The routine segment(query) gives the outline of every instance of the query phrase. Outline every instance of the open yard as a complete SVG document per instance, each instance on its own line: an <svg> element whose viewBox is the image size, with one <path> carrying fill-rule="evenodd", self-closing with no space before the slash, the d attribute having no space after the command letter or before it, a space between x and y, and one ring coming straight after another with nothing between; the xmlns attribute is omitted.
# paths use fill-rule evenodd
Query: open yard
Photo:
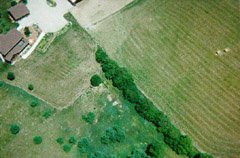
<svg viewBox="0 0 240 158"><path fill-rule="evenodd" d="M89 33L105 48L109 55L119 62L122 66L126 66L132 73L140 89L163 111L164 111L183 132L190 135L199 149L209 152L218 157L229 157L236 158L240 156L240 91L240 58L239 54L240 48L240 21L239 0L233 0L191 1L185 0L181 1L171 0L154 0L150 1L140 0L133 5L129 5L117 13L90 28ZM219 49L223 53L216 54Z"/></svg>
<svg viewBox="0 0 240 158"><path fill-rule="evenodd" d="M36 51L26 60L22 60L8 70L14 72L16 76L16 80L14 80L11 84L22 87L22 88L27 90L29 84L33 84L34 86L33 94L39 97L53 105L57 107L64 107L72 104L90 85L90 76L99 70L95 63L95 54L94 56L96 46L89 35L82 29L79 26L72 18L72 25L66 29L62 29L65 31L56 37L53 42L48 48L45 52L41 51ZM6 73L2 75L2 79L6 80Z"/></svg>

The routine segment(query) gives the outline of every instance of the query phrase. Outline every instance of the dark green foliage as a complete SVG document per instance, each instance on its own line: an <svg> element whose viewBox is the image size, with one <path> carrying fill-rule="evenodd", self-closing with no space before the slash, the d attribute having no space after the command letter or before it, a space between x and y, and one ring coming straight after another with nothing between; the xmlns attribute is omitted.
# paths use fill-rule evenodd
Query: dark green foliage
<svg viewBox="0 0 240 158"><path fill-rule="evenodd" d="M55 112L51 109L45 109L45 110L42 115L43 117L47 119L48 118Z"/></svg>
<svg viewBox="0 0 240 158"><path fill-rule="evenodd" d="M100 85L102 82L102 80L99 75L93 75L90 80L92 86L96 87Z"/></svg>
<svg viewBox="0 0 240 158"><path fill-rule="evenodd" d="M146 154L152 158L163 158L165 153L164 147L162 142L154 142L152 143L147 145L146 152Z"/></svg>
<svg viewBox="0 0 240 158"><path fill-rule="evenodd" d="M37 100L33 100L30 105L31 107L35 107L39 105L38 101Z"/></svg>
<svg viewBox="0 0 240 158"><path fill-rule="evenodd" d="M56 139L56 142L61 145L64 143L64 138L62 137L60 137Z"/></svg>
<svg viewBox="0 0 240 158"><path fill-rule="evenodd" d="M32 91L34 88L35 87L31 84L29 84L28 87L28 89Z"/></svg>
<svg viewBox="0 0 240 158"><path fill-rule="evenodd" d="M16 124L12 124L14 125L11 125L10 129L11 133L16 135L17 134L19 133L20 129L20 127Z"/></svg>
<svg viewBox="0 0 240 158"><path fill-rule="evenodd" d="M89 124L93 124L94 121L96 117L96 114L93 112L89 112L88 114L82 115L82 119L89 123Z"/></svg>
<svg viewBox="0 0 240 158"><path fill-rule="evenodd" d="M106 144L118 142L122 142L125 138L125 131L121 128L117 126L113 126L115 127L111 127L107 129L105 135L101 137L101 142L104 144Z"/></svg>
<svg viewBox="0 0 240 158"><path fill-rule="evenodd" d="M22 3L27 4L28 2L28 0L21 0Z"/></svg>
<svg viewBox="0 0 240 158"><path fill-rule="evenodd" d="M7 79L11 81L15 79L15 76L13 72L8 72Z"/></svg>
<svg viewBox="0 0 240 158"><path fill-rule="evenodd" d="M88 138L81 138L79 142L78 143L78 147L80 152L82 153L86 153L90 151L90 144Z"/></svg>
<svg viewBox="0 0 240 158"><path fill-rule="evenodd" d="M25 27L24 29L24 33L28 38L30 36L31 32L29 28L30 27Z"/></svg>
<svg viewBox="0 0 240 158"><path fill-rule="evenodd" d="M139 90L135 84L133 79L130 73L124 68L119 67L117 63L109 58L105 51L99 46L96 52L96 61L101 64L101 66L106 78L112 80L114 86L121 90L123 95L126 100L135 105L135 109L141 117L152 123L157 127L159 132L163 133L165 143L169 145L173 150L179 154L191 156L193 155L193 146L191 141L189 137L182 135L180 131L174 126L166 115L157 109L151 101ZM105 135L101 138L101 142L105 144L112 142L109 136L112 133L108 131L109 135ZM155 154L151 152L155 146L149 146L149 153Z"/></svg>
<svg viewBox="0 0 240 158"><path fill-rule="evenodd" d="M94 153L90 153L92 154L88 155L88 158L117 158L115 156L111 155L108 154L102 151L97 151Z"/></svg>
<svg viewBox="0 0 240 158"><path fill-rule="evenodd" d="M136 149L132 151L131 155L126 158L150 158L150 156L148 156L144 150Z"/></svg>
<svg viewBox="0 0 240 158"><path fill-rule="evenodd" d="M72 136L69 138L69 143L72 144L76 144L77 142L77 141L76 137Z"/></svg>
<svg viewBox="0 0 240 158"><path fill-rule="evenodd" d="M37 145L42 143L42 137L40 136L35 136L33 139L34 144L38 144Z"/></svg>
<svg viewBox="0 0 240 158"><path fill-rule="evenodd" d="M63 146L63 150L67 153L71 151L72 146L69 144L64 144Z"/></svg>
<svg viewBox="0 0 240 158"><path fill-rule="evenodd" d="M194 158L212 158L214 157L210 155L205 153L199 153L195 155Z"/></svg>
<svg viewBox="0 0 240 158"><path fill-rule="evenodd" d="M11 4L11 6L13 6L17 5L17 2L16 1L12 1Z"/></svg>

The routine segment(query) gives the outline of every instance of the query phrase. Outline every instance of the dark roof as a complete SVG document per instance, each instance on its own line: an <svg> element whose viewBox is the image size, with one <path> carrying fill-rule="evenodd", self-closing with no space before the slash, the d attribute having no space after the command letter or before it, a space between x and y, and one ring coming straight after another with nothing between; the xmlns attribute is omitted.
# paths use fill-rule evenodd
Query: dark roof
<svg viewBox="0 0 240 158"><path fill-rule="evenodd" d="M17 30L15 29L10 30L7 34L4 35L0 35L0 50L1 54L5 55L23 38L22 34Z"/></svg>
<svg viewBox="0 0 240 158"><path fill-rule="evenodd" d="M8 33L4 35L0 35L0 53L2 54L6 61L10 62L14 56L14 55L18 54L29 44L27 40L23 38L22 34L17 30L16 29L12 29L12 30L8 32Z"/></svg>
<svg viewBox="0 0 240 158"><path fill-rule="evenodd" d="M30 13L28 9L23 3L20 3L8 9L9 14L11 15L14 20L18 20L28 15L30 14L28 13Z"/></svg>

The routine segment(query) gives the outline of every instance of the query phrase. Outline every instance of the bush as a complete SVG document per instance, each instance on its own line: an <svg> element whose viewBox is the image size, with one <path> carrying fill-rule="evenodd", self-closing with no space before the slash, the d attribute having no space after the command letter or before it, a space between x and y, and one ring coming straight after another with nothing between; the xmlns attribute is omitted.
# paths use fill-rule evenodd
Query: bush
<svg viewBox="0 0 240 158"><path fill-rule="evenodd" d="M99 75L95 75L91 77L90 81L92 86L96 87L100 85L102 82L102 80Z"/></svg>
<svg viewBox="0 0 240 158"><path fill-rule="evenodd" d="M205 153L199 153L195 155L194 158L212 158L214 157L210 155Z"/></svg>
<svg viewBox="0 0 240 158"><path fill-rule="evenodd" d="M21 0L22 3L27 4L28 2L28 0Z"/></svg>
<svg viewBox="0 0 240 158"><path fill-rule="evenodd" d="M52 115L54 111L51 109L45 109L42 115L43 117L47 119L48 118Z"/></svg>
<svg viewBox="0 0 240 158"><path fill-rule="evenodd" d="M84 115L82 115L82 119L89 123L89 124L93 124L94 121L96 117L96 114L93 112L89 112L88 114Z"/></svg>
<svg viewBox="0 0 240 158"><path fill-rule="evenodd" d="M15 135L19 133L20 131L20 127L16 124L12 124L14 125L11 125L10 129L11 133Z"/></svg>
<svg viewBox="0 0 240 158"><path fill-rule="evenodd" d="M136 149L134 149L131 153L131 155L126 158L150 158L150 156L148 156L144 150Z"/></svg>
<svg viewBox="0 0 240 158"><path fill-rule="evenodd" d="M11 4L11 6L13 6L17 5L17 2L16 1L12 1Z"/></svg>
<svg viewBox="0 0 240 158"><path fill-rule="evenodd" d="M68 144L66 144L63 146L63 150L67 153L71 151L71 148L72 146Z"/></svg>
<svg viewBox="0 0 240 158"><path fill-rule="evenodd" d="M163 158L165 154L164 144L163 146L162 142L154 142L152 143L147 145L146 152L146 154L152 158Z"/></svg>
<svg viewBox="0 0 240 158"><path fill-rule="evenodd" d="M77 141L76 137L72 136L69 138L69 143L72 144L76 144L77 142Z"/></svg>
<svg viewBox="0 0 240 158"><path fill-rule="evenodd" d="M28 87L28 89L32 91L34 88L35 87L31 84L29 84Z"/></svg>
<svg viewBox="0 0 240 158"><path fill-rule="evenodd" d="M13 81L15 78L15 74L12 72L8 72L7 79L11 81Z"/></svg>
<svg viewBox="0 0 240 158"><path fill-rule="evenodd" d="M118 142L122 142L125 138L125 131L119 127L117 126L113 126L115 127L111 127L107 129L105 135L101 137L101 142L104 144L106 144Z"/></svg>
<svg viewBox="0 0 240 158"><path fill-rule="evenodd" d="M64 143L64 138L62 137L60 137L56 139L56 142L61 145Z"/></svg>
<svg viewBox="0 0 240 158"><path fill-rule="evenodd" d="M78 143L78 147L80 152L82 153L86 153L90 151L90 144L88 138L81 138L79 142Z"/></svg>
<svg viewBox="0 0 240 158"><path fill-rule="evenodd" d="M25 33L26 37L29 37L31 33L30 29L28 28L30 27L25 27L24 30L24 35Z"/></svg>
<svg viewBox="0 0 240 158"><path fill-rule="evenodd" d="M37 100L33 100L30 104L31 107L35 107L39 105L38 101Z"/></svg>
<svg viewBox="0 0 240 158"><path fill-rule="evenodd" d="M34 144L36 144L37 145L42 143L42 137L40 136L35 136L33 139Z"/></svg>

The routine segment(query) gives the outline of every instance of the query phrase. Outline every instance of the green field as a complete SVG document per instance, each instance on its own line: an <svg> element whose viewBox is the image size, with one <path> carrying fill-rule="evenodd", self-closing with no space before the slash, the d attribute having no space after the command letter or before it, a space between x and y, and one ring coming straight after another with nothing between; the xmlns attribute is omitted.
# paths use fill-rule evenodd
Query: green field
<svg viewBox="0 0 240 158"><path fill-rule="evenodd" d="M73 23L70 27L69 25L63 34L60 30L60 32L45 52L38 49L26 60L21 60L7 71L13 71L17 76L15 81L10 83L20 87L26 90L29 83L34 85L35 89L32 93L42 99L57 107L62 108L71 104L89 87L89 81L92 74L99 71L97 65L96 67L94 52L95 54L96 45L88 34L75 23L74 19L71 19ZM6 81L7 72L5 72L1 78ZM68 17L70 21L71 17Z"/></svg>
<svg viewBox="0 0 240 158"><path fill-rule="evenodd" d="M240 62L239 52L240 50L240 20L239 1L235 0L192 1L186 0L182 1L170 0L153 0L149 1L143 0L139 0L138 2L129 6L117 13L92 27L88 31L107 51L109 55L131 71L140 89L163 111L171 118L176 126L191 137L199 149L211 153L215 156L220 157L240 157L240 125L240 109L239 105L240 99ZM220 50L223 51L226 47L231 51L223 52L223 55L216 55L216 51Z"/></svg>
<svg viewBox="0 0 240 158"><path fill-rule="evenodd" d="M6 2L6 0L0 0L0 34L8 32L9 30L15 27L16 27L16 23L14 23L11 21L7 12L7 8L8 10L11 6L11 1Z"/></svg>
<svg viewBox="0 0 240 158"><path fill-rule="evenodd" d="M71 20L73 25L65 32L55 38L53 42L45 52L38 48L28 59L18 61L14 66L6 65L1 63L0 68L0 150L0 158L15 157L21 157L26 158L34 157L38 158L47 157L68 158L83 157L100 152L100 154L104 154L104 158L111 156L127 158L134 149L144 150L147 144L156 141L159 143L163 142L162 135L158 133L154 125L146 121L135 112L134 106L123 99L118 90L112 87L111 83L104 78L100 70L100 66L95 60L95 50L97 46L90 36L76 23L72 16L68 14L66 19ZM125 138L120 144L118 142L106 145L101 143L101 139L107 129L114 126L119 126L125 133ZM77 141L84 137L88 138L90 146L89 152L85 153L80 152L76 144L70 145L68 139L73 136L76 137ZM99 74L105 83L97 87L90 86L90 77L95 74ZM94 112L96 117L92 125L83 120L82 116L90 112ZM162 147L167 157L183 157L177 155L163 143ZM16 135L10 134L10 125L15 124L20 126L20 132ZM7 80L7 72L14 72L16 79L12 81ZM33 139L36 136L42 136L43 140L39 145L34 144ZM66 144L71 146L70 152L64 152L63 147ZM61 136L65 142L61 145L55 141ZM28 90L28 84L32 83L35 86L33 91ZM36 101L39 105L35 107L31 106L32 101Z"/></svg>

